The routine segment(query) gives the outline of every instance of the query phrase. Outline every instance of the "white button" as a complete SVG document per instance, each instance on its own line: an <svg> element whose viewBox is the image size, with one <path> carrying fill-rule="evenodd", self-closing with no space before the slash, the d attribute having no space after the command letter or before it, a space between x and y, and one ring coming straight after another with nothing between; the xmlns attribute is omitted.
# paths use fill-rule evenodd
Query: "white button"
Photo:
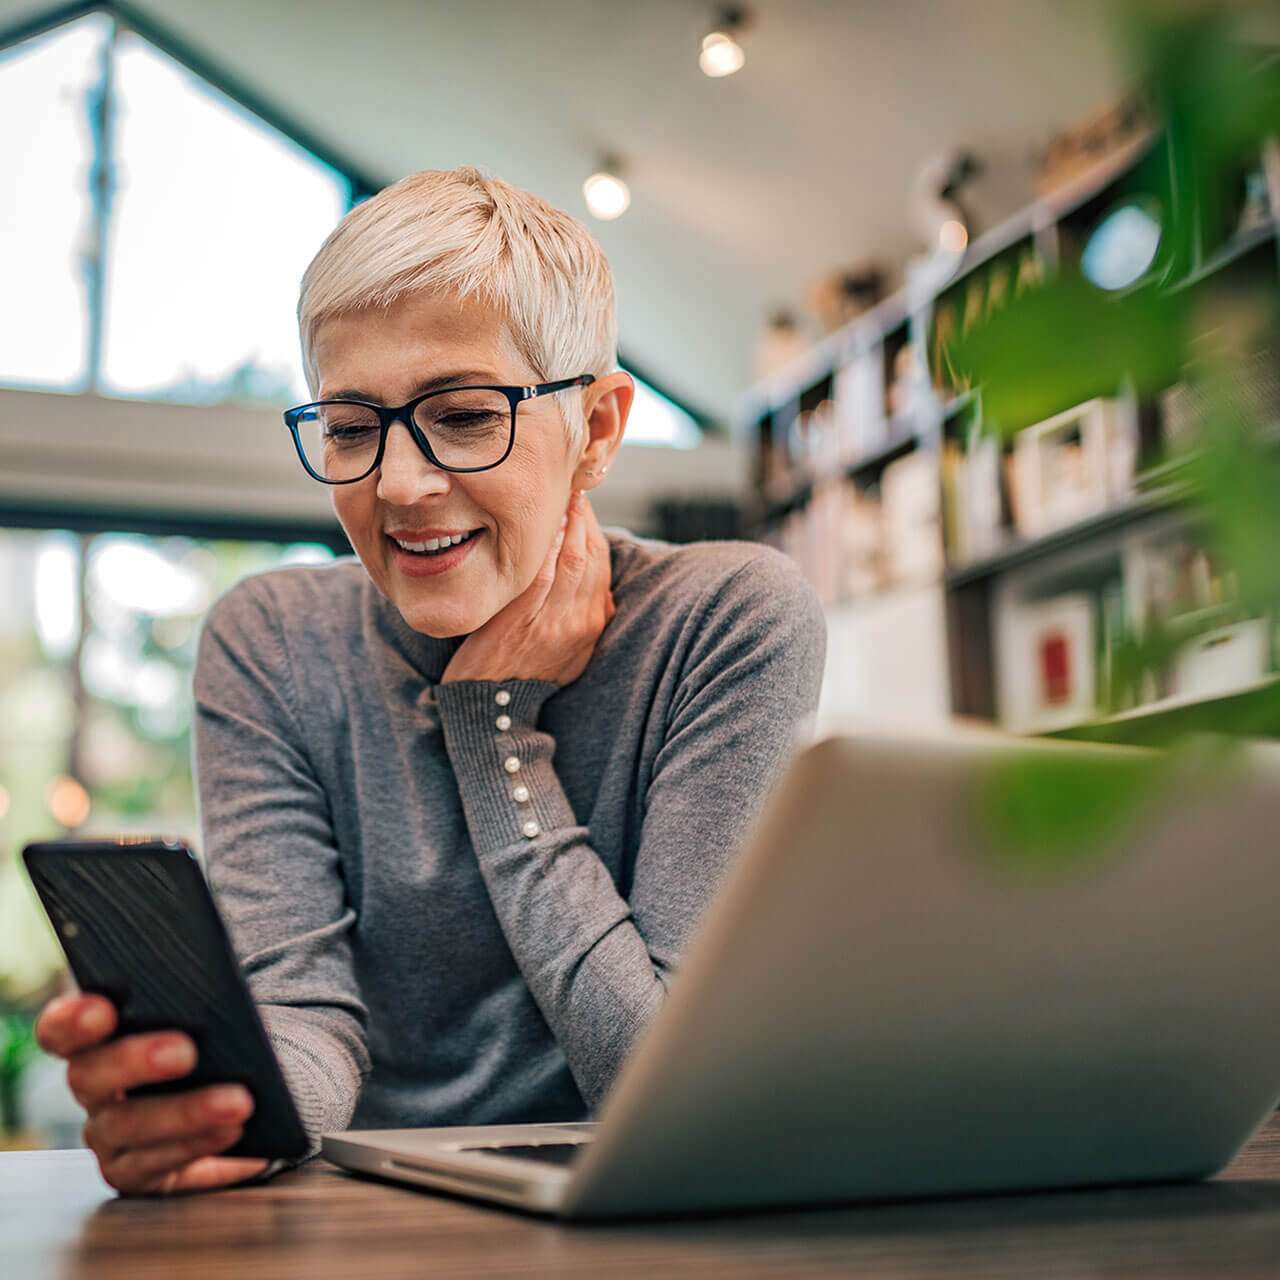
<svg viewBox="0 0 1280 1280"><path fill-rule="evenodd" d="M495 702L500 706L506 706L510 703L511 697L510 693L506 690L499 690L495 695Z"/></svg>
<svg viewBox="0 0 1280 1280"><path fill-rule="evenodd" d="M523 824L521 829L524 836L531 839L536 837L540 832L540 827L536 821L530 820Z"/></svg>
<svg viewBox="0 0 1280 1280"><path fill-rule="evenodd" d="M503 763L503 767L510 775L518 772L521 766L520 761L516 756L508 756Z"/></svg>
<svg viewBox="0 0 1280 1280"><path fill-rule="evenodd" d="M511 718L504 714L497 717L495 723L498 730L504 732L510 729L512 723Z"/></svg>
<svg viewBox="0 0 1280 1280"><path fill-rule="evenodd" d="M518 785L513 788L512 795L513 799L518 803L522 804L528 802L530 798L530 794L528 788L523 785Z"/></svg>

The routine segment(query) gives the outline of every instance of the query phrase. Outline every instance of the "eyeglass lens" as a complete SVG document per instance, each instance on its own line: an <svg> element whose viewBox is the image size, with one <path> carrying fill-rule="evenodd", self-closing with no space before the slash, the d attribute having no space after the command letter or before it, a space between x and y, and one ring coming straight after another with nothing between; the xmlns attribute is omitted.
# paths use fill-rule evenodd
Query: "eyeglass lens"
<svg viewBox="0 0 1280 1280"><path fill-rule="evenodd" d="M512 405L503 393L483 390L458 390L435 395L421 402L414 411L414 423L427 439L437 459L443 466L465 469L496 465L509 446L512 427ZM307 405L297 416L298 437L310 467L319 475L334 481L353 480L369 473L376 457L380 430L379 415L372 409L353 402L331 401Z"/></svg>

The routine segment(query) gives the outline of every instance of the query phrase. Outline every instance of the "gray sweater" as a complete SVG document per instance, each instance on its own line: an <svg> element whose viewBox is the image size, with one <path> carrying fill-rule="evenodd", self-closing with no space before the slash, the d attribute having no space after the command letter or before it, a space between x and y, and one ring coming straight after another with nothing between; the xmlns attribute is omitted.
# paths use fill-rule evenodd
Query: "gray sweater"
<svg viewBox="0 0 1280 1280"><path fill-rule="evenodd" d="M413 631L354 559L269 572L241 581L212 607L203 629L195 674L195 753L206 868L310 1137L339 1129L582 1119L602 1098L633 1041L661 1003L684 945L804 722L816 708L826 636L817 598L783 555L748 543L664 544L609 530L616 611L581 678L563 689L542 681L436 683L462 638L435 639Z"/></svg>

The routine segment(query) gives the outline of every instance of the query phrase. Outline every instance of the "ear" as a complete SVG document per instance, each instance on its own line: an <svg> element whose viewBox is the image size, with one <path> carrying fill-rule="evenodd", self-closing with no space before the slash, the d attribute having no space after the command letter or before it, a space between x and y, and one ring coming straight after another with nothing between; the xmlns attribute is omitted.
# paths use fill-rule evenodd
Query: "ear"
<svg viewBox="0 0 1280 1280"><path fill-rule="evenodd" d="M586 435L573 480L573 488L592 489L601 482L621 442L635 392L634 380L624 371L616 371L591 383L583 392L583 408L586 421Z"/></svg>

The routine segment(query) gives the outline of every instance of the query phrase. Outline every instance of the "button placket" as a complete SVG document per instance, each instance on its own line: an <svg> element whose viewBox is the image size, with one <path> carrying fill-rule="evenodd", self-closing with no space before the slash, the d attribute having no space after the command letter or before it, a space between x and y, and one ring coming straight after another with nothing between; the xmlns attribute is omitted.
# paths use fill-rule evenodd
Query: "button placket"
<svg viewBox="0 0 1280 1280"><path fill-rule="evenodd" d="M510 794L515 805L528 805L531 799L531 794L527 786L521 783L512 787ZM527 839L531 840L542 834L540 825L533 817L528 817L520 825L521 834ZM494 724L499 734L504 734L511 730L513 722L511 716L504 711L495 717ZM521 770L521 762L518 756L513 754L505 757L502 766L508 775L515 775ZM511 704L511 694L506 688L495 691L494 700L498 707L505 708Z"/></svg>

